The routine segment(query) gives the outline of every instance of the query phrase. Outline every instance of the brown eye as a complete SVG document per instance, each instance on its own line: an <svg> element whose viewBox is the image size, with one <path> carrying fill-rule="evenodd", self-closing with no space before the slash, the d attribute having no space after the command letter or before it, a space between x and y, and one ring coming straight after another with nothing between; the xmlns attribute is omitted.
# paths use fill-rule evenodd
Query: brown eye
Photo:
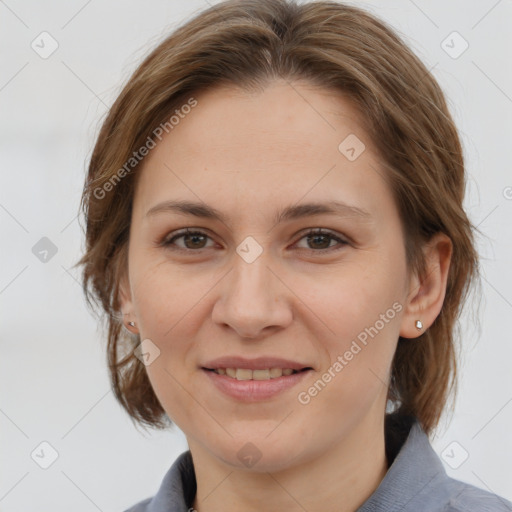
<svg viewBox="0 0 512 512"><path fill-rule="evenodd" d="M307 238L308 244L311 245L312 243L314 249L324 249L328 248L333 240L330 235L322 234L316 234L312 235L308 235Z"/></svg>
<svg viewBox="0 0 512 512"><path fill-rule="evenodd" d="M333 249L336 250L349 243L332 233L318 229L316 230L312 230L307 233L300 240L305 239L307 243L307 247L304 248L315 252L325 251ZM337 244L332 245L332 241L337 242ZM341 246L336 248L336 245Z"/></svg>
<svg viewBox="0 0 512 512"><path fill-rule="evenodd" d="M192 234L183 235L183 240L186 247L191 249L204 248L207 237L201 234L192 233Z"/></svg>
<svg viewBox="0 0 512 512"><path fill-rule="evenodd" d="M164 240L163 245L167 247L171 247L173 246L179 250L198 250L208 248L206 245L207 241L210 237L204 233L199 231L187 231L182 232L175 235L169 239ZM183 240L182 245L174 243L179 239Z"/></svg>

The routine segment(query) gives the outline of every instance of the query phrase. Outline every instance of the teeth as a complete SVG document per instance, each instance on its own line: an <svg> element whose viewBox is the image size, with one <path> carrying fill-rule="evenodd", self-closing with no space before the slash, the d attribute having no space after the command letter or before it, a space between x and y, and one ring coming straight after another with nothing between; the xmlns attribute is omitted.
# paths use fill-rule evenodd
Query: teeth
<svg viewBox="0 0 512 512"><path fill-rule="evenodd" d="M261 369L257 370L253 370L252 372L252 376L253 380L269 380L270 378L270 369Z"/></svg>
<svg viewBox="0 0 512 512"><path fill-rule="evenodd" d="M239 380L248 380L252 379L252 370L248 369L236 369L236 379Z"/></svg>
<svg viewBox="0 0 512 512"><path fill-rule="evenodd" d="M225 375L238 380L267 380L284 376L288 376L298 371L289 368L275 368L251 370L252 369L228 368L219 368L214 370L218 375Z"/></svg>
<svg viewBox="0 0 512 512"><path fill-rule="evenodd" d="M270 378L282 377L283 371L281 368L271 368L270 371Z"/></svg>

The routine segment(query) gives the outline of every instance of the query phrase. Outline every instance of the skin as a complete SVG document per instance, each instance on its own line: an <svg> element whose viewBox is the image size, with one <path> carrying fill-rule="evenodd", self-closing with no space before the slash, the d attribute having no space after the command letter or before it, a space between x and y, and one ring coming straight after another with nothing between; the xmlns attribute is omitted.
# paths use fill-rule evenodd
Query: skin
<svg viewBox="0 0 512 512"><path fill-rule="evenodd" d="M136 188L130 234L128 270L120 290L125 321L136 322L131 330L156 345L161 354L146 367L151 384L169 417L185 433L194 461L198 490L193 506L200 512L219 511L264 510L354 511L373 493L387 472L384 438L384 417L391 364L399 336L413 338L420 336L414 322L420 318L426 330L434 321L443 304L451 252L450 240L440 233L424 247L429 270L423 279L407 272L403 234L398 211L379 165L379 159L356 111L343 96L304 83L275 81L254 94L232 87L215 88L197 96L198 105L149 153ZM260 356L269 355L299 361L314 369L301 384L263 402L240 403L218 391L199 367L207 360L224 355ZM306 406L297 400L298 393L308 389L349 347L365 327L373 326L396 302L402 307ZM274 223L275 212L291 204L340 200L368 211L368 218L323 214ZM156 204L169 200L201 201L225 214L225 222L167 211L145 215ZM339 144L352 133L365 143L365 150L352 162L338 150ZM249 264L235 250L248 235L255 239L264 252ZM181 237L168 247L159 243L185 227L199 229L210 238L191 240ZM249 442L255 445L262 458L252 467L245 466L236 454ZM322 228L347 241L344 245L329 237L307 240L308 228Z"/></svg>

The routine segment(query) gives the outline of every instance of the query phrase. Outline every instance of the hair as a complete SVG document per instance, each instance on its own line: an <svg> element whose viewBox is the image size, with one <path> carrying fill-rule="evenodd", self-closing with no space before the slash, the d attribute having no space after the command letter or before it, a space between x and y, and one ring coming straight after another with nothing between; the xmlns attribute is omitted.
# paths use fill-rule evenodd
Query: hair
<svg viewBox="0 0 512 512"><path fill-rule="evenodd" d="M149 54L131 76L104 119L92 153L80 206L85 219L86 250L77 265L83 265L82 283L87 302L93 310L99 310L108 327L107 358L112 388L118 401L135 422L162 429L171 423L153 390L143 364L133 354L141 338L124 330L119 295L121 281L127 273L130 220L137 175L144 167L131 157L154 136L156 127L168 124L169 116L200 91L228 84L248 91L261 90L274 80L301 81L343 94L356 107L381 160L402 220L408 273L414 271L424 277L426 267L422 247L435 233L444 232L452 241L452 252L443 307L433 324L415 340L399 339L391 370L388 399L398 413L416 417L427 435L435 428L452 392L456 391L457 358L455 328L468 292L478 275L478 256L474 247L473 227L463 208L465 173L462 147L443 93L433 76L393 30L365 10L332 1L320 1L299 5L291 0L229 0L202 11L172 33ZM133 168L125 170L128 160Z"/></svg>

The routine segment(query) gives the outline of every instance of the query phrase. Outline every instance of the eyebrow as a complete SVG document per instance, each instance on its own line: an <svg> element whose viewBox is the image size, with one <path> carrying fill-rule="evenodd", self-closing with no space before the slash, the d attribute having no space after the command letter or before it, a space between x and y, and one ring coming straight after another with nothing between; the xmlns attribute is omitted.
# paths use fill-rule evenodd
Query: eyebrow
<svg viewBox="0 0 512 512"><path fill-rule="evenodd" d="M325 214L333 214L346 217L352 217L367 221L371 220L371 214L367 211L361 208L338 201L330 201L321 203L312 202L289 206L277 212L274 216L274 223L277 224L284 221ZM168 200L154 206L147 211L146 217L154 215L158 213L167 212L193 216L208 219L217 220L227 225L228 219L222 212L204 203L198 202L186 201Z"/></svg>

